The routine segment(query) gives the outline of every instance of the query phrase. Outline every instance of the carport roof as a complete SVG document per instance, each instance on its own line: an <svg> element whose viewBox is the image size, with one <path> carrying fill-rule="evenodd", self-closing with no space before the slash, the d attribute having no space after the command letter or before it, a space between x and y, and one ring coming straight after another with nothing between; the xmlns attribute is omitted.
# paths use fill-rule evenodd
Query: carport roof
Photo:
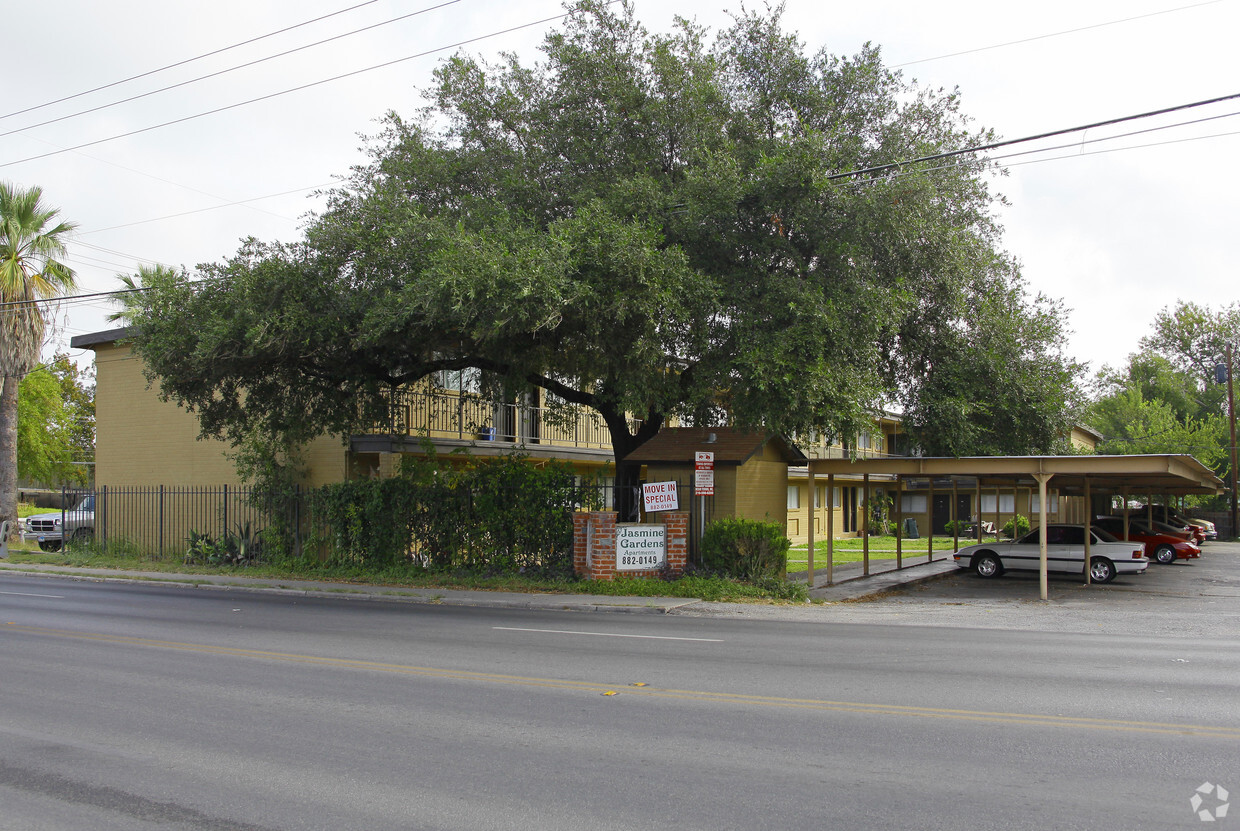
<svg viewBox="0 0 1240 831"><path fill-rule="evenodd" d="M1179 494L1216 494L1224 492L1225 484L1214 472L1190 455L1159 454L1153 455L1091 456L905 457L892 457L877 459L814 459L809 462L809 470L816 476L832 474L853 477L865 475L934 478L974 478L983 487L1037 487L1037 475L1052 475L1048 485L1064 493L1083 492L1087 481L1092 492Z"/></svg>

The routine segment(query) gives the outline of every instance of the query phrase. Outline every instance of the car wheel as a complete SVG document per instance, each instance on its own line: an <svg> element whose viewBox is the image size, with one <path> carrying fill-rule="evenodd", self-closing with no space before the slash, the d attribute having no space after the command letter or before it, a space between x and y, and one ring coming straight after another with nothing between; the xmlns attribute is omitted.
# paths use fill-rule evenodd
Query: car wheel
<svg viewBox="0 0 1240 831"><path fill-rule="evenodd" d="M52 552L59 551L61 544L59 540L54 541L42 541L38 543L40 549L45 552Z"/></svg>
<svg viewBox="0 0 1240 831"><path fill-rule="evenodd" d="M1116 575L1116 568L1113 562L1106 558L1102 557L1095 557L1091 559L1090 568L1090 572L1092 581L1098 583L1107 583L1113 580Z"/></svg>
<svg viewBox="0 0 1240 831"><path fill-rule="evenodd" d="M986 552L976 556L973 561L973 569L978 576L984 578L990 578L998 576L1003 573L1003 567L1001 562L997 556L992 553Z"/></svg>
<svg viewBox="0 0 1240 831"><path fill-rule="evenodd" d="M1175 550L1169 545L1161 545L1155 550L1153 559L1160 564L1166 565L1174 563L1176 556Z"/></svg>

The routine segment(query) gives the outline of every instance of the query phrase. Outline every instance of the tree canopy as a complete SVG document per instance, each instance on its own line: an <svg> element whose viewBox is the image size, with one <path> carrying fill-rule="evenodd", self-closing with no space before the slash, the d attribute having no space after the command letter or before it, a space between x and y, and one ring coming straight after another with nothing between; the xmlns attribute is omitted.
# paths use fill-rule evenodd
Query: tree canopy
<svg viewBox="0 0 1240 831"><path fill-rule="evenodd" d="M23 189L0 181L0 353L0 519L11 521L11 529L16 530L19 389L23 376L36 366L41 356L45 330L43 311L38 303L74 286L75 273L62 262L66 249L67 238L76 226L57 219L60 210L47 207L39 187Z"/></svg>
<svg viewBox="0 0 1240 831"><path fill-rule="evenodd" d="M1224 361L1228 343L1235 344L1240 333L1240 305L1234 304L1217 309L1182 301L1156 314L1151 333L1140 341L1140 351L1130 355L1127 364L1119 368L1105 367L1098 373L1088 411L1089 423L1105 435L1099 452L1119 454L1142 453L1190 453L1226 478L1230 468L1226 386L1215 382L1215 366ZM1234 364L1240 367L1240 355Z"/></svg>
<svg viewBox="0 0 1240 831"><path fill-rule="evenodd" d="M89 483L93 477L90 464L94 459L94 390L87 373L79 369L66 354L56 354L51 363L37 367L21 380L18 402L18 473L24 480L48 486Z"/></svg>
<svg viewBox="0 0 1240 831"><path fill-rule="evenodd" d="M970 126L955 91L923 89L884 67L875 47L848 58L812 52L781 26L780 10L741 13L717 37L684 20L669 34L650 34L635 19L631 5L582 0L542 45L542 60L528 67L512 54L491 63L460 54L440 67L424 108L412 117L389 113L370 145L370 162L354 169L295 243L248 241L226 262L202 266L202 280L165 272L146 275L128 313L138 332L136 347L165 396L197 411L204 433L241 441L252 430L288 441L382 421L385 393L441 369L479 368L497 394L536 386L602 414L618 461L672 418L850 437L881 407L899 405L927 430L967 428L952 450L1042 449L1061 428L1076 366L1059 355L1063 332L1051 306L1030 301L1012 260L1000 251L987 160L974 153L935 163L902 162L975 146L992 135Z"/></svg>

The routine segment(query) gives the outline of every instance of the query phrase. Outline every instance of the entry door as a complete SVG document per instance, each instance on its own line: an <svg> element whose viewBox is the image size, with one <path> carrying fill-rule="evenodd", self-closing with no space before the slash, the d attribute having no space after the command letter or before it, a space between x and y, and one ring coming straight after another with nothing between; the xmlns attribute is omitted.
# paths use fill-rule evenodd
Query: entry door
<svg viewBox="0 0 1240 831"><path fill-rule="evenodd" d="M933 501L932 524L932 532L936 534L947 534L946 525L952 519L951 512L951 503L952 495L948 493L936 494ZM957 493L956 519L968 521L971 503L969 495Z"/></svg>

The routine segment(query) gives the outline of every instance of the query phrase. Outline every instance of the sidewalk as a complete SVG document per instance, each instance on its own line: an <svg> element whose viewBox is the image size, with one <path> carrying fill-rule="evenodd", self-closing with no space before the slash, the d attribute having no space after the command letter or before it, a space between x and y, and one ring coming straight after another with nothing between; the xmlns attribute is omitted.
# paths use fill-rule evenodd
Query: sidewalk
<svg viewBox="0 0 1240 831"><path fill-rule="evenodd" d="M706 602L698 599L665 597L633 597L575 594L547 594L408 587L222 575L185 574L169 572L126 571L37 564L15 564L0 559L0 573L63 577L81 580L115 581L134 584L151 583L224 591L257 592L313 597L436 604L441 605L574 611L669 614ZM816 569L811 598L828 602L851 601L888 592L901 587L957 571L949 557L927 564L924 556L904 558L905 569L862 576L861 563L839 564L834 569L835 586L825 586L826 570ZM871 562L872 567L886 567L884 562Z"/></svg>
<svg viewBox="0 0 1240 831"><path fill-rule="evenodd" d="M809 590L811 598L828 602L854 601L878 596L911 585L948 576L959 571L950 551L935 552L933 562L926 554L902 556L902 568L896 571L894 558L879 560L871 557L869 575L865 575L863 562L855 562L835 564L832 570L833 585L827 585L827 571L823 564L816 562L813 587ZM800 578L803 582L806 576L802 574Z"/></svg>

